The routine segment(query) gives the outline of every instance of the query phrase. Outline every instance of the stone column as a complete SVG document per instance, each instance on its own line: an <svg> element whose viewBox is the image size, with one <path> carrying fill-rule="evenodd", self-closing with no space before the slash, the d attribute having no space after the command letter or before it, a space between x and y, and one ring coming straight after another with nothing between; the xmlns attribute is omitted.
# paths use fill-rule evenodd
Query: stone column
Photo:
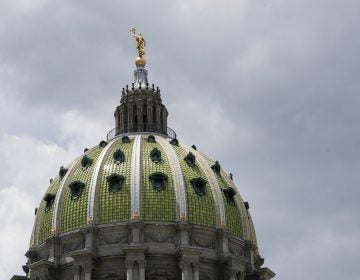
<svg viewBox="0 0 360 280"><path fill-rule="evenodd" d="M237 272L239 271L235 270L231 270L229 274L230 274L229 280L237 280Z"/></svg>
<svg viewBox="0 0 360 280"><path fill-rule="evenodd" d="M127 275L127 280L133 280L133 270L134 262L132 261L126 261Z"/></svg>
<svg viewBox="0 0 360 280"><path fill-rule="evenodd" d="M157 120L156 127L156 131L162 130L161 129L161 110L159 106L160 105L157 105L156 110L156 117L157 115L156 122Z"/></svg>
<svg viewBox="0 0 360 280"><path fill-rule="evenodd" d="M87 263L83 266L84 270L85 280L92 280L93 278L92 279L93 267L94 269L92 262L91 263Z"/></svg>
<svg viewBox="0 0 360 280"><path fill-rule="evenodd" d="M133 128L134 123L133 118L134 118L133 115L133 107L131 103L129 106L128 104L128 117L127 115L128 121L128 127L125 132L130 132Z"/></svg>
<svg viewBox="0 0 360 280"><path fill-rule="evenodd" d="M145 273L146 261L144 260L140 260L142 261L138 261L139 273L139 280L145 280Z"/></svg>
<svg viewBox="0 0 360 280"><path fill-rule="evenodd" d="M191 274L191 270L190 263L185 261L180 261L179 264L180 269L181 267L182 273L182 280L191 280L190 276Z"/></svg>
<svg viewBox="0 0 360 280"><path fill-rule="evenodd" d="M138 276L139 280L145 280L145 266L146 268L145 253L148 247L141 245L127 245L129 246L124 246L123 248L126 254L127 279L128 280L135 280L135 275ZM138 270L135 270L135 263L138 265L136 266Z"/></svg>
<svg viewBox="0 0 360 280"><path fill-rule="evenodd" d="M148 128L151 130L155 129L154 128L153 120L152 109L153 105L152 103L148 103L147 112L147 118Z"/></svg>
<svg viewBox="0 0 360 280"><path fill-rule="evenodd" d="M137 131L143 131L143 104L141 103L137 103L137 112L138 120Z"/></svg>
<svg viewBox="0 0 360 280"><path fill-rule="evenodd" d="M75 265L74 265L72 270L73 272L73 279L76 280L80 280L79 270L79 266Z"/></svg>
<svg viewBox="0 0 360 280"><path fill-rule="evenodd" d="M192 264L193 268L193 280L199 280L199 265L198 263L194 263Z"/></svg>

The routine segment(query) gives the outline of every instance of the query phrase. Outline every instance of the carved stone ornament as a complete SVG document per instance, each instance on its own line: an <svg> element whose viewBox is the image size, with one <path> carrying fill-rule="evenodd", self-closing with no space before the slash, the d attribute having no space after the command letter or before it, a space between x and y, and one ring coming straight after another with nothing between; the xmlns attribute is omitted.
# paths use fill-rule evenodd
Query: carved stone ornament
<svg viewBox="0 0 360 280"><path fill-rule="evenodd" d="M100 235L98 241L99 245L109 245L114 244L123 243L127 242L127 234L125 233L121 234L117 233L110 233L112 234Z"/></svg>
<svg viewBox="0 0 360 280"><path fill-rule="evenodd" d="M164 243L174 243L174 234L170 231L158 231L156 232L145 232L145 242Z"/></svg>
<svg viewBox="0 0 360 280"><path fill-rule="evenodd" d="M79 240L76 241L70 242L69 242L62 245L62 249L63 253L67 253L78 250L82 249L84 246L83 242Z"/></svg>
<svg viewBox="0 0 360 280"><path fill-rule="evenodd" d="M195 246L198 246L203 248L214 249L216 248L216 240L214 239L209 238L199 237L192 236L191 239L191 244Z"/></svg>
<svg viewBox="0 0 360 280"><path fill-rule="evenodd" d="M240 248L239 248L236 246L230 243L229 246L229 250L232 255L237 256L244 256L244 251Z"/></svg>

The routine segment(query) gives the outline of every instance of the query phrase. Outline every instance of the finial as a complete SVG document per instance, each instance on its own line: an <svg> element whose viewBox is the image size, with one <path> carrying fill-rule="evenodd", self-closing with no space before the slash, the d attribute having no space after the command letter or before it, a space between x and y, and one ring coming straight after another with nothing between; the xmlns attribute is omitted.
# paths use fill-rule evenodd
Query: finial
<svg viewBox="0 0 360 280"><path fill-rule="evenodd" d="M138 53L138 57L135 59L135 63L138 68L140 66L143 67L146 65L146 60L144 56L145 54L145 48L146 42L144 38L141 33L136 33L136 28L134 27L130 27L130 31L133 35L136 41L137 49Z"/></svg>

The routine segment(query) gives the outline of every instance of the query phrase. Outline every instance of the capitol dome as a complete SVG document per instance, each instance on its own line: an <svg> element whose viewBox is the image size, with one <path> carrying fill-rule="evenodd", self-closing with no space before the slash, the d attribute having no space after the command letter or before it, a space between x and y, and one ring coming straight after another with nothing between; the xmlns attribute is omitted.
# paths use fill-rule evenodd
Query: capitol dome
<svg viewBox="0 0 360 280"><path fill-rule="evenodd" d="M107 138L85 152L70 163L61 166L42 197L37 211L29 249L26 254L28 261L24 267L27 277L16 276L12 279L57 279L61 280L124 279L181 279L185 280L214 279L270 279L275 275L270 269L261 267L264 261L258 251L254 226L249 211L249 203L242 199L232 179L232 175L222 169L221 164L193 146L182 144L173 130L167 127L168 112L160 97L160 89L148 83L148 74L144 64L137 63L132 84L123 88L120 103L115 110L115 128L108 133Z"/></svg>

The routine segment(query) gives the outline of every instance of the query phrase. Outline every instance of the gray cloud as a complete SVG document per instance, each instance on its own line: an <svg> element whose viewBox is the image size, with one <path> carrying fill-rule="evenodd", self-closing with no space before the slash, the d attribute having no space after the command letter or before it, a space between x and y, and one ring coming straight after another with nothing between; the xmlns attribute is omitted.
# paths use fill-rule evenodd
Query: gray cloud
<svg viewBox="0 0 360 280"><path fill-rule="evenodd" d="M56 174L58 166L70 161L87 146L96 145L113 126L113 110L119 101L121 89L126 83L131 83L135 50L127 28L134 23L144 34L148 42L148 67L150 81L160 86L163 99L170 113L170 123L184 143L197 145L199 149L219 160L223 167L234 174L237 185L244 199L249 201L256 228L261 252L268 266L277 273L277 279L356 279L360 230L358 198L359 194L359 109L360 30L358 1L295 1L271 0L218 2L214 1L133 1L128 3L112 1L35 1L6 1L0 4L2 23L0 27L0 117L4 120L0 125L2 148L0 152L0 199L8 202L0 206L1 219L6 225L0 232L2 262L0 272L7 278L20 270L28 242L19 244L18 239L29 240L31 231L33 212L47 186L48 179ZM13 207L18 196L22 202L12 216L7 214L7 209ZM6 256L15 243L21 246L11 257ZM31 150L34 154L25 165L22 156Z"/></svg>

